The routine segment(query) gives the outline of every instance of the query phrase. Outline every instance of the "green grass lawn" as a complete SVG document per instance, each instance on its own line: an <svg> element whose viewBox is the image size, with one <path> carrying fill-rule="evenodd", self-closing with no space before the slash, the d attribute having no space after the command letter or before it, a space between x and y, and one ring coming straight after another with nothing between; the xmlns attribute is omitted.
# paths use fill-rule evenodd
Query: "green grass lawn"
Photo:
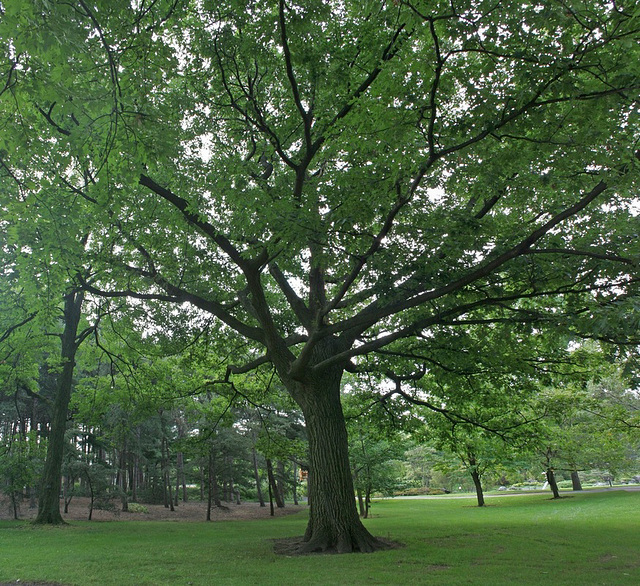
<svg viewBox="0 0 640 586"><path fill-rule="evenodd" d="M553 502L548 494L490 498L485 509L474 507L474 499L386 500L374 503L373 517L365 522L374 534L405 543L405 548L368 554L291 557L275 556L270 539L303 534L307 513L260 521L203 523L153 522L77 522L62 528L40 528L21 522L0 521L0 582L46 581L77 585L195 585L228 584L267 585L444 584L521 585L526 584L619 585L640 583L640 493L640 492L583 493Z"/></svg>

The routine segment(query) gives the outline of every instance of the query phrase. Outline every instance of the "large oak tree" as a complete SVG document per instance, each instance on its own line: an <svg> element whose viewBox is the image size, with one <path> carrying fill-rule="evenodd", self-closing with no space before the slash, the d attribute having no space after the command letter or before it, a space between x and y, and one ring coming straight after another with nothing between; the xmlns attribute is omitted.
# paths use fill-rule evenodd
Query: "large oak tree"
<svg viewBox="0 0 640 586"><path fill-rule="evenodd" d="M438 336L450 337L470 324L567 322L612 307L623 310L637 291L637 118L640 19L637 2L555 1L538 4L514 1L336 1L80 0L73 2L4 0L1 35L4 45L2 80L3 168L29 175L35 190L42 181L57 183L92 212L92 273L84 285L90 293L182 304L217 318L221 335L248 343L253 360L229 365L226 377L270 364L305 415L309 438L311 511L303 550L373 551L381 544L361 524L355 506L340 393L343 372L363 369L394 356L396 374L430 368L430 346ZM34 166L32 152L48 152L46 165ZM500 353L479 342L467 352Z"/></svg>

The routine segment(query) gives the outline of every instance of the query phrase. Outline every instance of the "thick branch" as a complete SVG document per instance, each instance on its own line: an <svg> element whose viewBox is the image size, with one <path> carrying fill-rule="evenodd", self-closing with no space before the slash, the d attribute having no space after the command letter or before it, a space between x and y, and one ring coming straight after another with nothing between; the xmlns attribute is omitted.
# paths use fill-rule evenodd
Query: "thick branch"
<svg viewBox="0 0 640 586"><path fill-rule="evenodd" d="M553 228L568 218L576 214L585 208L595 199L607 189L607 184L602 181L572 206L557 214L551 219L513 247L491 260L480 265L465 275L442 287L416 294L416 290L409 287L405 299L383 306L377 300L353 318L336 323L325 330L327 334L354 329L363 330L384 318L401 312L405 310L445 296L460 290L472 283L484 278L493 273L509 261L530 251L532 245L541 239Z"/></svg>
<svg viewBox="0 0 640 586"><path fill-rule="evenodd" d="M124 267L136 275L152 282L162 288L167 294L142 293L128 289L115 291L108 291L102 290L85 281L81 282L83 289L101 297L110 298L123 298L127 297L144 300L155 300L176 303L187 302L211 314L236 331L247 338L264 343L264 336L259 328L252 327L242 322L233 316L220 304L186 291L170 283L158 275L154 275L133 267Z"/></svg>
<svg viewBox="0 0 640 586"><path fill-rule="evenodd" d="M244 267L247 263L242 257L240 253L226 237L218 232L210 223L203 219L197 214L189 210L189 203L169 190L161 186L144 174L141 174L139 181L140 184L150 189L155 193L160 196L180 211L185 219L190 223L194 225L205 235L215 242L229 257L239 267Z"/></svg>
<svg viewBox="0 0 640 586"><path fill-rule="evenodd" d="M309 309L301 298L297 295L276 263L269 263L269 269L270 273L285 296L291 307L298 318L305 328L310 329L312 325L312 315Z"/></svg>

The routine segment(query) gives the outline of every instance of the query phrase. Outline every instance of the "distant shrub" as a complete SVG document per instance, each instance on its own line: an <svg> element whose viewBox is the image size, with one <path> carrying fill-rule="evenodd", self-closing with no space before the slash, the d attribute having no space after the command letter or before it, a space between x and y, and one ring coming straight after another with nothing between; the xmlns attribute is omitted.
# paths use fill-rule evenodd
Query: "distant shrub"
<svg viewBox="0 0 640 586"><path fill-rule="evenodd" d="M433 495L438 495L447 494L450 492L446 489L442 489L419 487L413 487L415 488L410 488L400 491L394 492L394 496L410 496Z"/></svg>
<svg viewBox="0 0 640 586"><path fill-rule="evenodd" d="M148 508L145 506L138 503L132 502L134 503L128 503L128 511L134 513L139 513L148 514L149 512Z"/></svg>

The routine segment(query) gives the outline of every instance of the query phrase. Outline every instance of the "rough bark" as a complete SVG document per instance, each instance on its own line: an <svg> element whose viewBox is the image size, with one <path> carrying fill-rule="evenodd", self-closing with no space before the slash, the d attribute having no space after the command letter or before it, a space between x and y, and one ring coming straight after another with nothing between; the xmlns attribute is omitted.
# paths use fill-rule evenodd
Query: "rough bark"
<svg viewBox="0 0 640 586"><path fill-rule="evenodd" d="M347 432L340 399L340 382L342 371L337 370L320 377L316 376L312 382L297 389L296 393L305 417L309 442L309 483L310 513L301 553L332 550L342 553L357 551L372 552L384 545L369 533L362 523L358 515L348 453Z"/></svg>
<svg viewBox="0 0 640 586"><path fill-rule="evenodd" d="M75 364L75 356L78 348L77 333L82 311L83 293L71 292L64 296L63 314L64 318L64 327L61 339L61 349L62 369L57 378L55 394L53 398L52 407L51 424L47 447L47 452L40 489L38 512L34 524L65 524L60 512L60 491L62 476L62 466L65 443L64 439L73 384L73 376Z"/></svg>

